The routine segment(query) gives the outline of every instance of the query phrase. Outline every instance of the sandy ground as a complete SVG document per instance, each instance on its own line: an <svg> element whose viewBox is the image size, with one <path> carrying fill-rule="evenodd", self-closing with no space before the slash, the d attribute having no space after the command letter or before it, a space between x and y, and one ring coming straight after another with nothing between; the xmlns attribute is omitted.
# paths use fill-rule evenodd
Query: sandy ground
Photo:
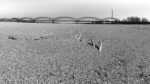
<svg viewBox="0 0 150 84"><path fill-rule="evenodd" d="M102 84L100 83L109 84L135 84L139 83L144 84L150 84L150 62L149 58L150 54L150 25L101 25L67 24L50 24L16 23L0 23L0 77L1 81L0 84ZM103 41L103 46L101 52L92 46L88 44L88 43L91 38L95 38ZM79 31L82 35L85 42L82 42L74 38L74 34Z"/></svg>

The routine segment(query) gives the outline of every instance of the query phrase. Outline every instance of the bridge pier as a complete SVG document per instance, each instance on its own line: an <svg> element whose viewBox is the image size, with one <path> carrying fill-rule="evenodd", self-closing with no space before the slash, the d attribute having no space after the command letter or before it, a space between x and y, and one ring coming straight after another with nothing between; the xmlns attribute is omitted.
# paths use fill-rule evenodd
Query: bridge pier
<svg viewBox="0 0 150 84"><path fill-rule="evenodd" d="M77 25L79 21L75 21L75 22Z"/></svg>
<svg viewBox="0 0 150 84"><path fill-rule="evenodd" d="M55 22L55 20L52 20L53 25Z"/></svg>

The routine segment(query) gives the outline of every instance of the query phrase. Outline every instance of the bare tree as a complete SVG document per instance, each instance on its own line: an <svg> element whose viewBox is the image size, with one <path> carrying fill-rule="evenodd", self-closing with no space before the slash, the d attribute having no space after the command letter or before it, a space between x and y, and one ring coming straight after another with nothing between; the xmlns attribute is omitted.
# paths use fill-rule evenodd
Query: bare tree
<svg viewBox="0 0 150 84"><path fill-rule="evenodd" d="M142 22L149 22L147 18L143 17L142 20Z"/></svg>
<svg viewBox="0 0 150 84"><path fill-rule="evenodd" d="M139 17L135 16L130 16L132 17L128 17L127 20L129 22L141 22L141 19Z"/></svg>

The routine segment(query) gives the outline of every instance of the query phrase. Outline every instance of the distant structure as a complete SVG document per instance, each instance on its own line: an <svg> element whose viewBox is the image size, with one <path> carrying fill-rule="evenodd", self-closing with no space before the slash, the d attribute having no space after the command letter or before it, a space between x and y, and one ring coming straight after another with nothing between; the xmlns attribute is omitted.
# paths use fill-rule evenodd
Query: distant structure
<svg viewBox="0 0 150 84"><path fill-rule="evenodd" d="M112 8L111 16L113 19L113 10Z"/></svg>
<svg viewBox="0 0 150 84"><path fill-rule="evenodd" d="M33 23L50 23L54 24L61 23L66 23L81 24L116 24L120 22L120 21L119 19L114 17L114 12L112 8L111 13L111 15L110 16L105 18L101 18L90 16L88 16L77 18L72 17L68 16L62 16L53 18L49 17L40 17L32 18L28 17L18 18L9 18L11 19L6 18L2 18L2 20L0 17L0 22L4 21L5 22L18 22Z"/></svg>
<svg viewBox="0 0 150 84"><path fill-rule="evenodd" d="M103 19L102 23L107 24L116 24L121 21L119 19L114 17L114 12L112 8L111 12L111 16L109 17L103 18L102 21Z"/></svg>

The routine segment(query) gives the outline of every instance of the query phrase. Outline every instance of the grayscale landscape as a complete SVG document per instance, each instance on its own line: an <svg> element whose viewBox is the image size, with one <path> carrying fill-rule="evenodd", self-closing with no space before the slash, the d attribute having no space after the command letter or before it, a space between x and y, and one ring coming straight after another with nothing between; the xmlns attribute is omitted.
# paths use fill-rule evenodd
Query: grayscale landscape
<svg viewBox="0 0 150 84"><path fill-rule="evenodd" d="M150 0L0 0L0 84L150 84Z"/></svg>

